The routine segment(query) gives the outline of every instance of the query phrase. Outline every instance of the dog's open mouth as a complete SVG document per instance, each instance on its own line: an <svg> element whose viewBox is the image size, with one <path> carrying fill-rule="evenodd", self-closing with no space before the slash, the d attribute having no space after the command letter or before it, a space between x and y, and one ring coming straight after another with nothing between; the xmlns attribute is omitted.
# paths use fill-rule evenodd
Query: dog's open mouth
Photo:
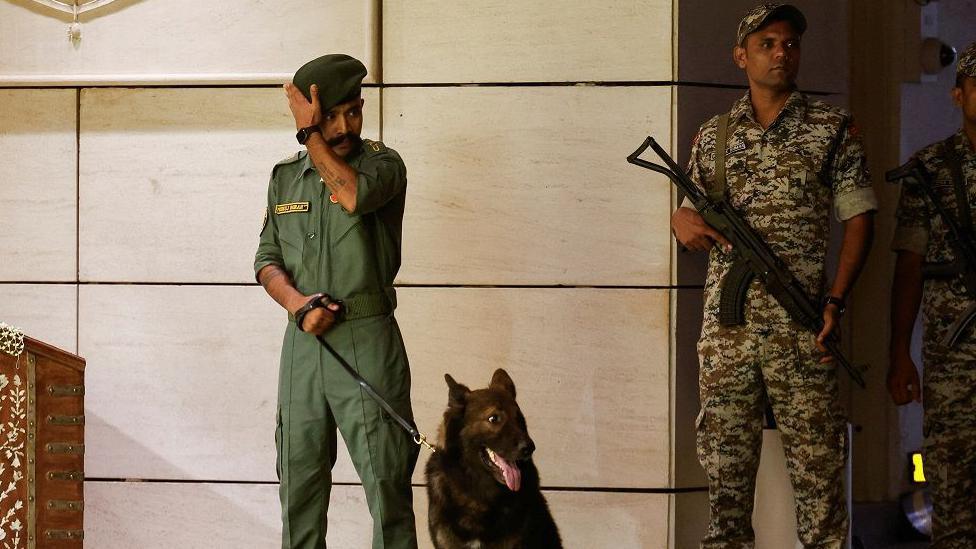
<svg viewBox="0 0 976 549"><path fill-rule="evenodd" d="M512 491L519 491L521 483L521 472L516 463L508 461L503 458L491 449L486 447L481 457L495 477L498 482L504 484Z"/></svg>

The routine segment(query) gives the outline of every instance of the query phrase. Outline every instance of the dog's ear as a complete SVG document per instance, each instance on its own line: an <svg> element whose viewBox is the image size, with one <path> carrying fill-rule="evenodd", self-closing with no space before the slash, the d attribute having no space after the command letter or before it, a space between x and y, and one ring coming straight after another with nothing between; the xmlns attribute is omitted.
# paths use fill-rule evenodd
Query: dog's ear
<svg viewBox="0 0 976 549"><path fill-rule="evenodd" d="M499 389L508 393L514 399L516 396L516 391L514 383L512 379L504 369L498 368L493 375L489 387L495 389Z"/></svg>
<svg viewBox="0 0 976 549"><path fill-rule="evenodd" d="M464 407L466 402L466 398L470 391L468 387L455 381L450 374L445 374L445 379L449 388L449 397L448 402L449 406Z"/></svg>

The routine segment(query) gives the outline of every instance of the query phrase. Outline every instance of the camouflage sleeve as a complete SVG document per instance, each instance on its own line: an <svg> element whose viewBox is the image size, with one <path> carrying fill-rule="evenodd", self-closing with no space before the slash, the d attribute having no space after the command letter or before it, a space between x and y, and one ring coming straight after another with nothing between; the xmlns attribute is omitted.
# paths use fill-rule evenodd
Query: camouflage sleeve
<svg viewBox="0 0 976 549"><path fill-rule="evenodd" d="M851 121L842 132L842 136L831 166L830 175L832 186L834 211L837 219L842 222L866 212L877 210L878 204L871 182L862 140L857 128Z"/></svg>
<svg viewBox="0 0 976 549"><path fill-rule="evenodd" d="M357 183L357 194L356 213L360 214L369 213L381 207L395 196L405 191L407 182L405 165L397 153L391 149L384 148L377 154L373 155L363 161L358 170Z"/></svg>
<svg viewBox="0 0 976 549"><path fill-rule="evenodd" d="M267 203L257 251L254 262L254 271L256 279L261 269L271 264L282 266L284 263L280 246L277 235L277 227L275 217L272 213L276 203L276 197L274 181L274 175L272 175L268 190Z"/></svg>
<svg viewBox="0 0 976 549"><path fill-rule="evenodd" d="M913 252L923 256L926 255L929 236L929 223L930 217L924 196L915 188L902 185L901 192L895 215L896 219L896 226L890 247L893 251L904 250Z"/></svg>
<svg viewBox="0 0 976 549"><path fill-rule="evenodd" d="M704 171L701 164L701 150L700 152L701 137L705 127L700 128L693 141L689 161L687 166L686 173L692 181L704 190L703 177ZM686 195L679 206L697 210L689 198Z"/></svg>

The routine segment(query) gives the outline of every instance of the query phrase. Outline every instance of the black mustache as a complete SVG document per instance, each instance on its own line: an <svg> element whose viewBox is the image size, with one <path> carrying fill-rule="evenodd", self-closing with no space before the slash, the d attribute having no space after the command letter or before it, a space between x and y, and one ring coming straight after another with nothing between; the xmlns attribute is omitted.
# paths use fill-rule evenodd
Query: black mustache
<svg viewBox="0 0 976 549"><path fill-rule="evenodd" d="M345 143L348 143L355 146L361 143L361 139L359 136L352 134L345 134L333 138L327 141L327 145L333 148Z"/></svg>

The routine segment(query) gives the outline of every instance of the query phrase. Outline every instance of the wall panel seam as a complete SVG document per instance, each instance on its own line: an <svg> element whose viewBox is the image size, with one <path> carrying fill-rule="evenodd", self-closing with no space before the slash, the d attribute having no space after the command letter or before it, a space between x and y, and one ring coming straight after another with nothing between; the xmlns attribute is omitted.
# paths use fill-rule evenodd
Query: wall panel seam
<svg viewBox="0 0 976 549"><path fill-rule="evenodd" d="M688 290L703 289L703 285L566 285L556 284L552 285L510 284L411 284L394 284L393 288L408 289L416 288L427 289L524 289L583 290L587 289L604 290ZM101 281L0 281L0 285L66 285L89 286L149 286L170 287L174 286L203 287L261 287L260 284L254 283L190 282L166 281L147 282Z"/></svg>
<svg viewBox="0 0 976 549"><path fill-rule="evenodd" d="M75 288L75 353L79 353L80 347L80 234L80 165L81 153L80 149L81 137L81 88L75 88L75 104L76 110L75 114L76 146L75 152L76 184L75 225L76 232L75 237L75 257L76 261L75 278L74 282Z"/></svg>
<svg viewBox="0 0 976 549"><path fill-rule="evenodd" d="M576 486L544 486L540 488L545 492L607 493L618 494L681 494L707 492L707 486L699 486L675 488L606 487ZM85 477L85 483L131 483L154 484L208 484L272 486L279 485L278 481L224 480L186 479L149 479L133 478ZM363 484L355 482L343 482L333 481L332 486L346 486L357 487ZM426 488L426 483L411 483L412 488Z"/></svg>

